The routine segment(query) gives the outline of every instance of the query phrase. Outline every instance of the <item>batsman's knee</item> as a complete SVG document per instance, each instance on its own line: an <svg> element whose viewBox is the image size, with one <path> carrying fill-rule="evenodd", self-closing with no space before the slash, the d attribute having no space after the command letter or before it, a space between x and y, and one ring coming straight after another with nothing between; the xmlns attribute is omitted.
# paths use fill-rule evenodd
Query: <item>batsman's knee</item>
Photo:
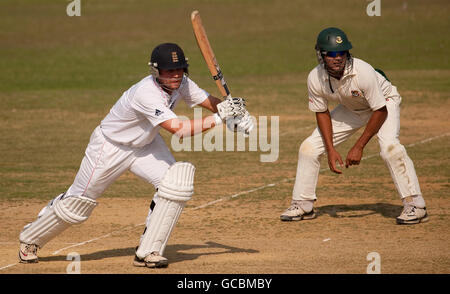
<svg viewBox="0 0 450 294"><path fill-rule="evenodd" d="M185 162L177 162L168 169L163 178L158 188L158 197L167 199L175 201L188 201L193 194L194 190L194 181L195 167L191 163Z"/></svg>
<svg viewBox="0 0 450 294"><path fill-rule="evenodd" d="M96 206L97 202L90 198L83 196L72 196L68 195L70 196L65 197L57 202L54 207L56 214L64 221L71 224L78 224L83 222L87 220Z"/></svg>
<svg viewBox="0 0 450 294"><path fill-rule="evenodd" d="M71 225L75 224L79 224L87 220L98 203L90 198L83 196L73 196L62 194L51 201L39 214L37 220L32 223L25 226L19 237L20 241L27 244L33 244L37 245L41 248L49 241Z"/></svg>

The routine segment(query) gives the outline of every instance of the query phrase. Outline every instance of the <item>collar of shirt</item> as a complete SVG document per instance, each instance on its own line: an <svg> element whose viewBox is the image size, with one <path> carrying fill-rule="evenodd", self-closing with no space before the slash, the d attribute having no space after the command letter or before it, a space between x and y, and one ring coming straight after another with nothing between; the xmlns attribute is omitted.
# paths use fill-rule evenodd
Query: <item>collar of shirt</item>
<svg viewBox="0 0 450 294"><path fill-rule="evenodd" d="M181 87L185 84L186 80L186 78L184 75L182 81L180 84L179 88L173 91L172 94L169 94L165 91L162 88L156 80L157 79L153 76L152 75L152 79L155 85L160 91L162 95L162 96L167 104L168 107L173 103L174 97L177 97L177 95Z"/></svg>

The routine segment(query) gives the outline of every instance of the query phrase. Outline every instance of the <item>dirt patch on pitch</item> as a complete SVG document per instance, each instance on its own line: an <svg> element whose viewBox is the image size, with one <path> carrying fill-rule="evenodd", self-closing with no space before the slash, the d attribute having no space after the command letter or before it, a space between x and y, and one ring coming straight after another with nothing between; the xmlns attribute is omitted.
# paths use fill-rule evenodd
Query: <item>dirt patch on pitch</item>
<svg viewBox="0 0 450 294"><path fill-rule="evenodd" d="M42 206L47 204L43 201L9 201L0 203L2 228L1 238L2 246L0 253L2 263L0 267L10 266L1 270L2 273L65 273L72 260L66 258L72 251L81 255L81 273L365 273L368 265L367 255L371 252L376 252L381 256L381 273L450 273L449 228L448 229L450 207L446 199L427 199L430 216L429 223L412 226L397 226L394 219L401 211L400 201L373 199L368 198L363 201L353 198L322 198L317 204L318 218L310 221L294 222L279 222L279 215L287 206L288 200L272 200L256 201L243 197L239 200L225 200L201 209L186 208L167 246L165 255L170 259L169 268L156 270L132 267L132 261L147 212L148 201L140 198L116 199L103 198L90 219L82 225L73 226L49 243L39 253L41 261L37 264L17 264L17 237L23 225L32 220Z"/></svg>

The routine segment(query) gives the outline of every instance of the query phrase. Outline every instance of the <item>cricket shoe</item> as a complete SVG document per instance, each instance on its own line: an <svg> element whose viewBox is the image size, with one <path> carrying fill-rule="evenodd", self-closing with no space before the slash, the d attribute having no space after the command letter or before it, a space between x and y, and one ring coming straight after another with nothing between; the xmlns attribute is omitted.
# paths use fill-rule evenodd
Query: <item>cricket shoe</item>
<svg viewBox="0 0 450 294"><path fill-rule="evenodd" d="M146 266L145 262L143 258L139 258L135 252L135 255L133 262L133 265L137 267L144 267ZM135 247L135 251L136 253L139 247L139 246L137 246Z"/></svg>
<svg viewBox="0 0 450 294"><path fill-rule="evenodd" d="M307 212L301 207L302 201L297 200L293 200L290 207L285 211L282 213L280 217L281 221L293 221L308 220L316 218L316 215L314 209L310 210L312 211Z"/></svg>
<svg viewBox="0 0 450 294"><path fill-rule="evenodd" d="M38 246L34 244L28 244L20 242L19 257L19 262L22 263L36 263L38 262L38 258L37 254Z"/></svg>
<svg viewBox="0 0 450 294"><path fill-rule="evenodd" d="M426 208L419 208L415 206L411 205L406 205L403 210L400 216L399 215L396 219L397 224L416 224L428 221L429 219L427 213Z"/></svg>
<svg viewBox="0 0 450 294"><path fill-rule="evenodd" d="M160 268L167 267L168 265L168 259L160 255L156 252L152 252L152 253L148 255L144 258L140 258L136 255L135 255L133 263L134 266L139 267Z"/></svg>
<svg viewBox="0 0 450 294"><path fill-rule="evenodd" d="M158 253L156 252L152 252L151 254L147 255L144 259L146 266L146 267L153 268L160 268L167 267L168 265L168 259L162 256Z"/></svg>
<svg viewBox="0 0 450 294"><path fill-rule="evenodd" d="M133 259L133 265L137 267L145 267L146 265L144 259L139 258L135 253L134 261Z"/></svg>

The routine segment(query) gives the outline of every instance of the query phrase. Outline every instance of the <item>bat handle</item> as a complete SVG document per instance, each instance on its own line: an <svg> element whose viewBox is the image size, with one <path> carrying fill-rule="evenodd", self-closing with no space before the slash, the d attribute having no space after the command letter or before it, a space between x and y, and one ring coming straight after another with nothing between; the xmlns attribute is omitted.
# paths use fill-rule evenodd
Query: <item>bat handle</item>
<svg viewBox="0 0 450 294"><path fill-rule="evenodd" d="M226 83L222 83L222 85L225 91L226 94L227 95L223 97L227 98L232 98L231 94Z"/></svg>
<svg viewBox="0 0 450 294"><path fill-rule="evenodd" d="M222 95L223 99L232 98L232 96L226 84L222 84L222 87L219 87L219 89Z"/></svg>

